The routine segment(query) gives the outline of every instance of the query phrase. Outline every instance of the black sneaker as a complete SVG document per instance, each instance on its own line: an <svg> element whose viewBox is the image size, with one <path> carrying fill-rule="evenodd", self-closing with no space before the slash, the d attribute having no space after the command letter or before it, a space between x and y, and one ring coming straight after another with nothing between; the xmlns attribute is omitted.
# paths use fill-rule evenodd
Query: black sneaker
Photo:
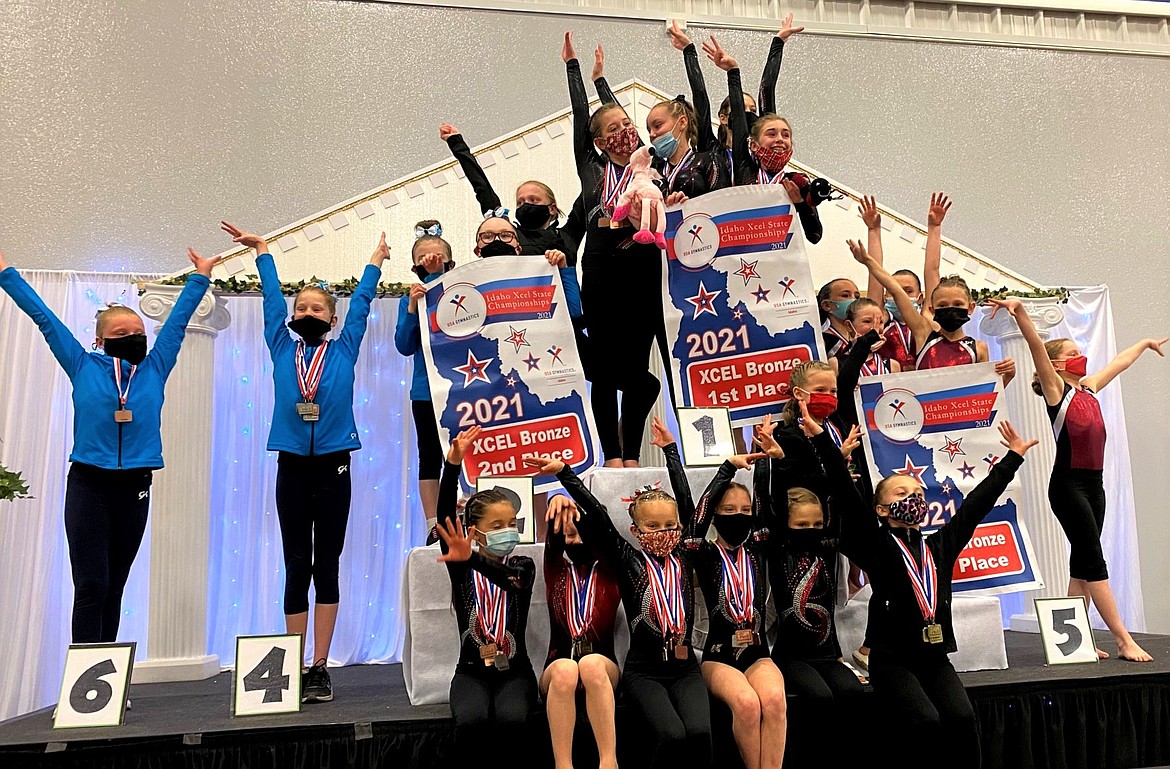
<svg viewBox="0 0 1170 769"><path fill-rule="evenodd" d="M302 682L302 703L323 702L333 701L333 694L330 676L326 668L326 660L319 660L304 674Z"/></svg>

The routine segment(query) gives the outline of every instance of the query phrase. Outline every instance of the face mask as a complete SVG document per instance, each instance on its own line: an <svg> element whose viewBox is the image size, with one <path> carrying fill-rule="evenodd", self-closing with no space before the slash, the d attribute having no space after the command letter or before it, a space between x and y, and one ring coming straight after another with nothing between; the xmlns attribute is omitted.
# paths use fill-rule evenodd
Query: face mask
<svg viewBox="0 0 1170 769"><path fill-rule="evenodd" d="M586 543L578 543L574 544L566 544L564 548L566 553L574 564L580 566L589 564L596 560L592 550Z"/></svg>
<svg viewBox="0 0 1170 769"><path fill-rule="evenodd" d="M888 504L889 519L911 526L916 526L921 524L926 520L928 509L927 503L923 496L915 494Z"/></svg>
<svg viewBox="0 0 1170 769"><path fill-rule="evenodd" d="M287 327L292 331L307 341L315 341L321 339L333 328L329 322L310 315L306 315L299 318L291 320L287 323Z"/></svg>
<svg viewBox="0 0 1170 769"><path fill-rule="evenodd" d="M517 221L522 228L529 229L540 229L548 222L552 215L550 206L530 203L522 203L517 208L515 214Z"/></svg>
<svg viewBox="0 0 1170 769"><path fill-rule="evenodd" d="M500 240L496 239L480 247L478 255L482 258L487 258L499 256L516 256L519 252L516 246L504 242Z"/></svg>
<svg viewBox="0 0 1170 769"><path fill-rule="evenodd" d="M852 299L845 299L843 300L828 300L834 305L834 309L830 311L830 314L842 321L847 320L849 306L856 300Z"/></svg>
<svg viewBox="0 0 1170 769"><path fill-rule="evenodd" d="M622 157L629 156L638 146L640 140L637 129L633 126L628 126L612 134L605 139L605 151L612 155Z"/></svg>
<svg viewBox="0 0 1170 769"><path fill-rule="evenodd" d="M751 146L752 153L763 170L770 174L779 173L788 163L793 153L792 149L783 150L778 142L769 148L764 148L753 142Z"/></svg>
<svg viewBox="0 0 1170 769"><path fill-rule="evenodd" d="M713 524L717 532L730 547L738 548L745 542L752 532L754 520L751 515L736 513L734 514L716 514L713 518Z"/></svg>
<svg viewBox="0 0 1170 769"><path fill-rule="evenodd" d="M1065 359L1064 364L1064 370L1073 375L1082 378L1086 376L1087 372L1087 357L1082 355L1078 355Z"/></svg>
<svg viewBox="0 0 1170 769"><path fill-rule="evenodd" d="M681 539L681 529L666 529L649 532L637 531L637 538L643 550L652 555L663 558L669 555L678 545Z"/></svg>
<svg viewBox="0 0 1170 769"><path fill-rule="evenodd" d="M793 529L791 528L787 530L787 537L792 550L799 552L808 552L813 551L821 547L825 535L824 528L809 528Z"/></svg>
<svg viewBox="0 0 1170 769"><path fill-rule="evenodd" d="M672 131L659 136L652 143L653 150L652 154L656 157L666 159L672 157L678 146L679 142Z"/></svg>
<svg viewBox="0 0 1170 769"><path fill-rule="evenodd" d="M512 553L519 541L519 536L517 528L508 528L485 532L485 549L492 555L498 557L505 557Z"/></svg>
<svg viewBox="0 0 1170 769"><path fill-rule="evenodd" d="M951 332L957 331L970 320L967 309L962 307L946 307L935 310L934 317L944 331Z"/></svg>
<svg viewBox="0 0 1170 769"><path fill-rule="evenodd" d="M103 348L108 356L126 361L132 365L136 365L142 362L147 355L147 337L143 334L132 334L121 337L103 338Z"/></svg>
<svg viewBox="0 0 1170 769"><path fill-rule="evenodd" d="M836 411L837 407L837 397L831 393L826 393L816 392L814 393L808 393L808 398L807 405L809 414L814 418L821 420L825 419Z"/></svg>
<svg viewBox="0 0 1170 769"><path fill-rule="evenodd" d="M885 308L889 313L892 318L902 323L903 319L900 310L899 310L895 301L891 299L887 299L885 302Z"/></svg>

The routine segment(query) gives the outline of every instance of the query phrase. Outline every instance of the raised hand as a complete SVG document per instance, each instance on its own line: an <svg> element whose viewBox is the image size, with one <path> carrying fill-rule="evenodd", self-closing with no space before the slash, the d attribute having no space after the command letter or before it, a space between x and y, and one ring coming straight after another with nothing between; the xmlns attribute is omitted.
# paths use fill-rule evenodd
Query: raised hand
<svg viewBox="0 0 1170 769"><path fill-rule="evenodd" d="M1008 420L1004 420L997 425L999 431L1003 439L999 442L1010 450L1022 456L1032 447L1038 445L1039 440L1025 440L1019 435Z"/></svg>
<svg viewBox="0 0 1170 769"><path fill-rule="evenodd" d="M1161 347L1169 342L1170 342L1170 338L1164 338L1160 339L1146 339L1145 341L1147 348L1152 350L1162 357L1166 357ZM3 269L2 256L0 256L0 269Z"/></svg>
<svg viewBox="0 0 1170 769"><path fill-rule="evenodd" d="M799 204L804 201L799 186L789 178L783 178L782 183L791 201L795 204Z"/></svg>
<svg viewBox="0 0 1170 769"><path fill-rule="evenodd" d="M703 49L708 57L716 66L725 71L738 68L737 61L724 51L717 41L713 34L709 40L703 43Z"/></svg>
<svg viewBox="0 0 1170 769"><path fill-rule="evenodd" d="M210 278L212 268L222 260L222 257L205 258L198 254L194 249L189 247L188 250L188 256L197 273L206 277ZM1 265L0 269L4 269Z"/></svg>
<svg viewBox="0 0 1170 769"><path fill-rule="evenodd" d="M855 260L868 268L871 258L868 253L864 244L859 241L847 240L847 244Z"/></svg>
<svg viewBox="0 0 1170 769"><path fill-rule="evenodd" d="M869 230L879 229L881 225L881 216L873 196L863 196L858 210L864 223Z"/></svg>
<svg viewBox="0 0 1170 769"><path fill-rule="evenodd" d="M800 33L806 28L802 26L798 27L793 27L793 14L789 13L784 21L782 27L776 35L785 43L792 35Z"/></svg>
<svg viewBox="0 0 1170 769"><path fill-rule="evenodd" d="M568 520L576 521L580 519L580 512L575 502L570 497L561 494L549 498L546 516L546 520L552 523L553 531L558 533L564 531L564 522Z"/></svg>
<svg viewBox="0 0 1170 769"><path fill-rule="evenodd" d="M739 469L750 469L755 461L759 459L764 459L768 457L768 454L761 452L755 452L755 453L735 455L728 457L727 461Z"/></svg>
<svg viewBox="0 0 1170 769"><path fill-rule="evenodd" d="M418 306L419 302L423 301L426 291L426 287L420 283L415 283L411 285L409 293L408 311L413 314L417 314Z"/></svg>
<svg viewBox="0 0 1170 769"><path fill-rule="evenodd" d="M561 54L563 62L568 62L577 58L572 39L572 31L570 30L565 33Z"/></svg>
<svg viewBox="0 0 1170 769"><path fill-rule="evenodd" d="M944 219L951 206L951 202L945 194L941 193L934 193L932 196L927 219L928 226L935 227L941 226Z"/></svg>
<svg viewBox="0 0 1170 769"><path fill-rule="evenodd" d="M386 241L386 234L382 231L379 243L371 256L370 263L380 268L384 261L390 254L390 249Z"/></svg>
<svg viewBox="0 0 1170 769"><path fill-rule="evenodd" d="M995 373L1002 378L1005 387L1016 375L1016 365L1013 358L1008 357L994 363L994 369Z"/></svg>
<svg viewBox="0 0 1170 769"><path fill-rule="evenodd" d="M989 317L993 318L1001 308L1006 311L1014 318L1017 317L1017 313L1023 306L1022 301L1017 297L1008 297L1001 299L992 297L985 300L985 304L994 307Z"/></svg>
<svg viewBox="0 0 1170 769"><path fill-rule="evenodd" d="M677 20L672 20L672 24L668 31L670 36L673 47L680 51L684 51L687 46L691 45L691 41L684 31L680 28Z"/></svg>
<svg viewBox="0 0 1170 769"><path fill-rule="evenodd" d="M471 544L476 530L474 526L465 532L462 522L455 518L448 518L439 522L436 528L438 534L447 547L447 552L436 559L439 563L452 562L463 562L469 560L472 554Z"/></svg>
<svg viewBox="0 0 1170 769"><path fill-rule="evenodd" d="M862 433L859 425L853 425L847 437L842 441L841 452L845 459L849 459L853 450L860 446Z"/></svg>
<svg viewBox="0 0 1170 769"><path fill-rule="evenodd" d="M550 456L529 456L524 458L523 462L525 466L537 469L541 475L558 475L565 467L565 463Z"/></svg>
<svg viewBox="0 0 1170 769"><path fill-rule="evenodd" d="M651 444L660 448L664 448L676 442L674 437L667 429L665 425L659 417L655 416L651 424L652 433Z"/></svg>
<svg viewBox="0 0 1170 769"><path fill-rule="evenodd" d="M428 253L418 262L425 270L428 274L434 274L443 272L444 261L441 254L437 253Z"/></svg>
<svg viewBox="0 0 1170 769"><path fill-rule="evenodd" d="M445 141L452 136L461 133L453 124L444 123L439 126L439 136L441 140Z"/></svg>
<svg viewBox="0 0 1170 769"><path fill-rule="evenodd" d="M550 265L556 268L563 268L567 266L567 257L565 253L559 250L554 249L546 251L545 256L546 259Z"/></svg>
<svg viewBox="0 0 1170 769"><path fill-rule="evenodd" d="M817 423L812 418L808 411L807 401L798 401L798 405L801 413L801 418L798 424L803 434L810 439L825 431L823 426Z"/></svg>
<svg viewBox="0 0 1170 769"><path fill-rule="evenodd" d="M755 434L753 438L753 444L757 446L765 453L768 458L775 459L782 459L784 456L783 450L773 436L774 428L771 415L766 415L761 425L755 426Z"/></svg>
<svg viewBox="0 0 1170 769"><path fill-rule="evenodd" d="M244 231L237 227L225 221L221 221L221 228L231 236L234 242L256 250L257 255L268 252L268 245L264 238L258 235Z"/></svg>
<svg viewBox="0 0 1170 769"><path fill-rule="evenodd" d="M453 465L461 465L467 451L479 437L484 429L478 425L473 426L461 432L451 441L446 458L449 463Z"/></svg>
<svg viewBox="0 0 1170 769"><path fill-rule="evenodd" d="M591 74L591 80L594 82L604 76L604 52L600 43L594 50L594 62Z"/></svg>

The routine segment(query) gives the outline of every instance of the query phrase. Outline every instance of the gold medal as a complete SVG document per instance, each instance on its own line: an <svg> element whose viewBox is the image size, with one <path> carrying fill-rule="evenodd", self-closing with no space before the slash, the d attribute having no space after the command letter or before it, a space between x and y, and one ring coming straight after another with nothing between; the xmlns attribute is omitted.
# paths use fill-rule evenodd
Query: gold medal
<svg viewBox="0 0 1170 769"><path fill-rule="evenodd" d="M498 648L496 644L492 643L482 645L479 649L480 656L486 666L491 667L494 663L495 658L498 653Z"/></svg>
<svg viewBox="0 0 1170 769"><path fill-rule="evenodd" d="M114 421L117 423L129 423L133 421L133 416L132 411L122 408L114 412Z"/></svg>
<svg viewBox="0 0 1170 769"><path fill-rule="evenodd" d="M932 644L939 644L943 642L944 638L942 626L937 623L932 623L925 626L922 633L923 641Z"/></svg>
<svg viewBox="0 0 1170 769"><path fill-rule="evenodd" d="M609 228L611 224L611 219L604 217L602 217L597 220L598 227L603 228Z"/></svg>
<svg viewBox="0 0 1170 769"><path fill-rule="evenodd" d="M750 629L740 629L735 631L732 644L734 648L746 648L755 644L755 633Z"/></svg>
<svg viewBox="0 0 1170 769"><path fill-rule="evenodd" d="M319 420L319 405L311 402L298 402L296 405L297 414L301 417L303 421L310 422Z"/></svg>

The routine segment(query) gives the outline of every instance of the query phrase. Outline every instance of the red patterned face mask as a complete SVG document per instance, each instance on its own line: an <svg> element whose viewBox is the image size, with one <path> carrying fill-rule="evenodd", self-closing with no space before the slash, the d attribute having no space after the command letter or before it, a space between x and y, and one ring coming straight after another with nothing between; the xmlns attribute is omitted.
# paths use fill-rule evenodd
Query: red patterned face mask
<svg viewBox="0 0 1170 769"><path fill-rule="evenodd" d="M682 533L680 529L667 529L650 532L637 531L637 538L643 550L657 557L664 558L671 553L680 542Z"/></svg>
<svg viewBox="0 0 1170 769"><path fill-rule="evenodd" d="M782 148L779 142L766 149L752 141L752 153L763 170L770 174L778 173L787 165L794 151L790 148L786 150Z"/></svg>
<svg viewBox="0 0 1170 769"><path fill-rule="evenodd" d="M605 150L612 155L621 157L630 156L638 146L640 140L637 128L633 126L628 126L608 136L605 140Z"/></svg>

